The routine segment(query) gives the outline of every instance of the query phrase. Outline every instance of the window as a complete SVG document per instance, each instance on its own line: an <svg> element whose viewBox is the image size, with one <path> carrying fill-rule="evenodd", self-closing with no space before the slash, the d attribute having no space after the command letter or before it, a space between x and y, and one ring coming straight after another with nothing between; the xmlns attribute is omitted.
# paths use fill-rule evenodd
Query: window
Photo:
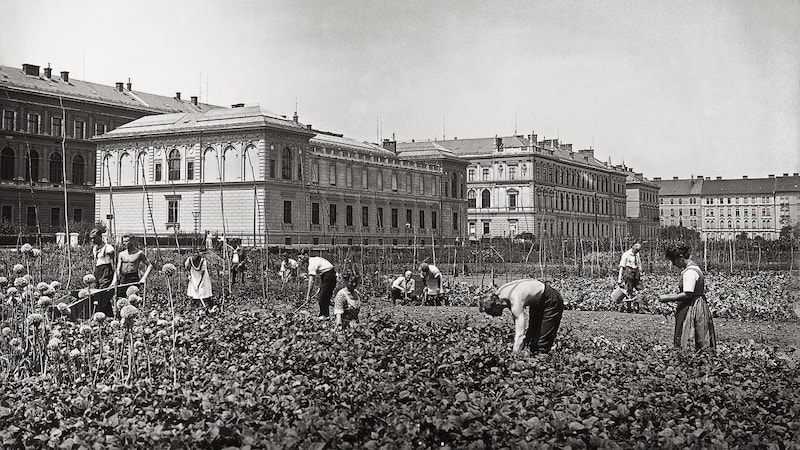
<svg viewBox="0 0 800 450"><path fill-rule="evenodd" d="M314 183L318 184L320 179L319 166L319 162L315 160L312 164L312 183Z"/></svg>
<svg viewBox="0 0 800 450"><path fill-rule="evenodd" d="M345 225L348 226L353 226L353 206L351 205L346 205L346 221Z"/></svg>
<svg viewBox="0 0 800 450"><path fill-rule="evenodd" d="M269 177L274 179L276 176L276 160L274 159L270 159L269 162ZM317 177L317 183L318 181L318 176ZM318 175L318 170L317 169L317 173Z"/></svg>
<svg viewBox="0 0 800 450"><path fill-rule="evenodd" d="M194 178L194 163L193 161L189 161L188 163L187 161L187 180L193 180Z"/></svg>
<svg viewBox="0 0 800 450"><path fill-rule="evenodd" d="M518 192L514 191L508 193L508 202L509 210L516 210L517 204L517 193Z"/></svg>
<svg viewBox="0 0 800 450"><path fill-rule="evenodd" d="M56 207L51 208L50 222L50 226L53 227L57 227L61 226L61 217L60 208Z"/></svg>
<svg viewBox="0 0 800 450"><path fill-rule="evenodd" d="M486 221L484 221L483 224L483 233L484 235L488 235L490 232L490 222Z"/></svg>
<svg viewBox="0 0 800 450"><path fill-rule="evenodd" d="M39 154L36 150L32 150L28 152L26 159L25 179L28 181L38 182L40 178L39 173L39 165L40 159Z"/></svg>
<svg viewBox="0 0 800 450"><path fill-rule="evenodd" d="M425 212L422 210L420 210L419 213L419 220L418 227L421 229L425 229Z"/></svg>
<svg viewBox="0 0 800 450"><path fill-rule="evenodd" d="M432 211L431 214L431 228L433 229L437 229L438 224L437 223L437 213L436 211Z"/></svg>
<svg viewBox="0 0 800 450"><path fill-rule="evenodd" d="M489 190L488 189L484 189L481 194L481 208L490 208L491 204L491 195Z"/></svg>
<svg viewBox="0 0 800 450"><path fill-rule="evenodd" d="M459 226L458 221L458 214L457 212L453 212L452 215L452 222L453 230L458 230Z"/></svg>
<svg viewBox="0 0 800 450"><path fill-rule="evenodd" d="M52 117L51 120L51 135L59 137L62 136L63 131L62 126L62 118L60 117Z"/></svg>
<svg viewBox="0 0 800 450"><path fill-rule="evenodd" d="M75 185L83 185L85 181L85 163L84 159L82 155L75 155L72 160L72 183Z"/></svg>
<svg viewBox="0 0 800 450"><path fill-rule="evenodd" d="M361 224L364 228L369 226L369 218L368 220L369 214L369 207L365 206L362 206L362 213Z"/></svg>
<svg viewBox="0 0 800 450"><path fill-rule="evenodd" d="M469 222L468 227L468 232L470 235L474 235L475 234L476 226L475 222Z"/></svg>
<svg viewBox="0 0 800 450"><path fill-rule="evenodd" d="M49 181L52 183L60 183L63 181L62 174L62 158L59 152L55 152L50 156Z"/></svg>
<svg viewBox="0 0 800 450"><path fill-rule="evenodd" d="M85 122L76 120L75 122L74 120L74 132L73 137L76 139L84 139L85 135Z"/></svg>
<svg viewBox="0 0 800 450"><path fill-rule="evenodd" d="M353 186L353 170L352 166L348 166L346 170L346 184L348 188L352 188Z"/></svg>
<svg viewBox="0 0 800 450"><path fill-rule="evenodd" d="M329 169L329 181L330 185L336 185L337 183L337 176L336 163L334 162L330 162Z"/></svg>
<svg viewBox="0 0 800 450"><path fill-rule="evenodd" d="M31 226L35 226L37 222L37 216L36 207L31 206L27 207L26 221L26 225Z"/></svg>
<svg viewBox="0 0 800 450"><path fill-rule="evenodd" d="M7 180L13 180L15 172L15 154L14 150L9 147L5 147L0 154L0 179Z"/></svg>
<svg viewBox="0 0 800 450"><path fill-rule="evenodd" d="M475 175L475 169L471 169L468 169L468 180L469 182L474 181Z"/></svg>
<svg viewBox="0 0 800 450"><path fill-rule="evenodd" d="M334 226L336 225L337 217L337 205L335 204L330 204L329 207L329 225Z"/></svg>
<svg viewBox="0 0 800 450"><path fill-rule="evenodd" d="M201 170L201 176L204 182L210 183L213 182L218 182L221 180L220 173L220 166L218 158L217 150L211 147L208 147L203 154L203 158ZM160 168L157 167L162 163L156 162L156 168L159 175L156 179L156 181L160 181Z"/></svg>
<svg viewBox="0 0 800 450"><path fill-rule="evenodd" d="M413 183L412 174L408 171L406 178L406 192L408 193L412 193L413 191Z"/></svg>
<svg viewBox="0 0 800 450"><path fill-rule="evenodd" d="M378 190L383 190L383 175L382 171L379 170L377 174L377 182Z"/></svg>
<svg viewBox="0 0 800 450"><path fill-rule="evenodd" d="M155 181L161 181L162 179L162 164L161 162L157 162L156 164L155 162L155 173L154 175Z"/></svg>
<svg viewBox="0 0 800 450"><path fill-rule="evenodd" d="M30 113L28 115L27 132L33 134L39 134L39 115Z"/></svg>
<svg viewBox="0 0 800 450"><path fill-rule="evenodd" d="M397 192L398 190L398 178L397 173L393 172L392 171L391 178L391 188L393 192Z"/></svg>
<svg viewBox="0 0 800 450"><path fill-rule="evenodd" d="M319 225L320 223L320 204L316 202L313 202L311 206L312 206L311 211L311 221L312 225Z"/></svg>
<svg viewBox="0 0 800 450"><path fill-rule="evenodd" d="M176 180L180 180L181 158L180 152L176 149L174 149L169 152L168 157L168 180L171 181Z"/></svg>
<svg viewBox="0 0 800 450"><path fill-rule="evenodd" d="M392 208L391 211L391 227L393 228L397 228L399 223L398 210L397 208Z"/></svg>
<svg viewBox="0 0 800 450"><path fill-rule="evenodd" d="M4 110L3 115L3 129L13 131L15 131L16 111Z"/></svg>
<svg viewBox="0 0 800 450"><path fill-rule="evenodd" d="M82 222L83 220L83 209L79 208L75 208L73 211L73 222Z"/></svg>
<svg viewBox="0 0 800 450"><path fill-rule="evenodd" d="M383 218L384 214L383 213L384 211L382 207L378 207L377 210L377 214L376 219L377 223L376 224L378 228L382 228L384 227L384 223Z"/></svg>
<svg viewBox="0 0 800 450"><path fill-rule="evenodd" d="M508 175L510 180L515 180L516 178L516 171L517 167L515 166L509 166L508 171ZM562 174L562 180L563 178L563 172Z"/></svg>
<svg viewBox="0 0 800 450"><path fill-rule="evenodd" d="M368 169L364 168L365 169L362 169L361 177L362 185L362 189L368 189Z"/></svg>
<svg viewBox="0 0 800 450"><path fill-rule="evenodd" d="M412 229L413 227L413 211L410 209L406 209L406 225L411 227Z"/></svg>
<svg viewBox="0 0 800 450"><path fill-rule="evenodd" d="M281 174L281 178L285 180L291 180L292 177L293 157L290 147L285 147L282 151L282 155L281 162L282 160Z"/></svg>
<svg viewBox="0 0 800 450"><path fill-rule="evenodd" d="M292 222L292 201L285 200L283 203L283 223L286 224L291 224Z"/></svg>
<svg viewBox="0 0 800 450"><path fill-rule="evenodd" d="M106 125L101 123L96 123L95 126L95 135L101 135L105 134L106 130Z"/></svg>
<svg viewBox="0 0 800 450"><path fill-rule="evenodd" d="M167 217L168 216L167 222L172 225L177 224L179 217L179 200L175 199L168 199L167 207L168 211Z"/></svg>
<svg viewBox="0 0 800 450"><path fill-rule="evenodd" d="M474 190L470 190L467 195L468 203L468 208L476 208L476 193Z"/></svg>
<svg viewBox="0 0 800 450"><path fill-rule="evenodd" d="M3 223L9 223L13 222L12 215L13 217L13 207L9 205L5 205L3 206L2 207L2 215L1 219Z"/></svg>
<svg viewBox="0 0 800 450"><path fill-rule="evenodd" d="M489 170L488 168L484 168L483 170L482 168L482 180L484 181L488 181L489 179Z"/></svg>

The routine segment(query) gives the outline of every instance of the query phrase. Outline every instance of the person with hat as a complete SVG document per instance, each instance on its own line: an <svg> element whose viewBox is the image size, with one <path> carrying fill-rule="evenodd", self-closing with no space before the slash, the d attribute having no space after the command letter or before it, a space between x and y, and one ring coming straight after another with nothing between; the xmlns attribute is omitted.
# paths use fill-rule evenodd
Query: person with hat
<svg viewBox="0 0 800 450"><path fill-rule="evenodd" d="M137 237L131 233L125 233L123 236L123 244L126 249L120 252L116 270L117 284L117 297L127 297L127 290L130 286L145 282L149 273L152 269L152 263L148 260L144 251L139 248ZM145 266L144 274L140 277L141 265Z"/></svg>
<svg viewBox="0 0 800 450"><path fill-rule="evenodd" d="M562 295L548 284L531 278L512 281L501 286L494 292L487 293L479 300L479 310L493 316L501 316L504 309L508 308L511 312L514 323L515 333L513 352L519 352L525 344L529 346L531 353L541 352L546 353L552 349L561 320L564 308ZM524 311L525 307L529 308L528 328L526 332Z"/></svg>
<svg viewBox="0 0 800 450"><path fill-rule="evenodd" d="M116 273L114 264L116 259L116 250L113 246L105 242L103 235L106 231L106 226L101 224L90 232L90 237L93 244L92 250L94 262L94 267L93 274L97 282L99 292L91 297L95 305L93 309L92 313L99 311L104 313L109 317L114 317L112 302L114 291L111 287L117 284Z"/></svg>
<svg viewBox="0 0 800 450"><path fill-rule="evenodd" d="M415 301L417 297L414 293L415 289L415 281L413 277L413 273L409 270L394 280L391 286L391 297L394 304L396 304L397 300L404 300L408 299Z"/></svg>
<svg viewBox="0 0 800 450"><path fill-rule="evenodd" d="M306 302L310 302L311 296L311 291L315 281L318 279L320 284L318 295L319 315L317 320L324 320L330 316L330 304L337 281L336 272L331 262L322 257L309 256L307 250L303 250L300 255L299 259L301 264L307 265L308 283Z"/></svg>
<svg viewBox="0 0 800 450"><path fill-rule="evenodd" d="M442 275L440 270L435 265L426 263L421 263L419 267L420 273L423 280L425 297L429 297L433 299L434 304L438 306L440 293L442 295Z"/></svg>

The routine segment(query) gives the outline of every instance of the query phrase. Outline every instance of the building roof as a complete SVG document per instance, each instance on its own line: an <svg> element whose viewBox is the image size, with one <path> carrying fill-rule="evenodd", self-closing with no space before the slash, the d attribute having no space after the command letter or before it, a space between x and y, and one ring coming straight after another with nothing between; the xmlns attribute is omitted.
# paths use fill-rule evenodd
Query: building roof
<svg viewBox="0 0 800 450"><path fill-rule="evenodd" d="M796 186L800 185L800 177L788 177L767 178L706 180L703 187L703 195L750 195L773 194L777 191L796 190L800 190Z"/></svg>
<svg viewBox="0 0 800 450"><path fill-rule="evenodd" d="M696 179L674 179L670 180L653 180L660 187L659 196L680 196L701 195L704 184L708 180Z"/></svg>
<svg viewBox="0 0 800 450"><path fill-rule="evenodd" d="M800 192L800 175L795 174L791 176L784 176L775 178L775 188L776 192Z"/></svg>
<svg viewBox="0 0 800 450"><path fill-rule="evenodd" d="M441 145L441 143L436 141L422 141L418 142L397 142L398 156L404 159L430 159L434 158L453 159L462 160L451 150Z"/></svg>
<svg viewBox="0 0 800 450"><path fill-rule="evenodd" d="M313 136L314 132L303 125L268 111L258 106L248 106L229 109L225 108L215 109L200 113L177 113L146 116L121 126L105 134L92 138L96 140L111 140L146 135L161 134L189 133L210 130L225 130L264 127Z"/></svg>
<svg viewBox="0 0 800 450"><path fill-rule="evenodd" d="M201 112L220 107L201 103L196 105L189 101L138 91L131 91L124 85L121 91L114 86L106 85L84 81L69 77L68 83L56 74L50 78L45 77L42 70L39 76L27 74L20 68L16 68L0 65L0 88L27 91L39 94L49 94L55 97L60 96L68 99L102 103L107 105L144 111L165 113L178 112Z"/></svg>
<svg viewBox="0 0 800 450"><path fill-rule="evenodd" d="M628 171L626 175L626 185L633 185L638 184L656 189L659 189L659 185L652 181L648 180L644 177L642 173L632 172L634 171Z"/></svg>
<svg viewBox="0 0 800 450"><path fill-rule="evenodd" d="M364 152L384 157L397 157L394 152L388 150L378 145L364 141L358 141L354 139L322 132L318 132L314 137L310 139L310 144L329 148L333 148L346 151L351 151Z"/></svg>
<svg viewBox="0 0 800 450"><path fill-rule="evenodd" d="M493 154L496 142L494 137L482 138L460 139L434 141L459 156L487 154ZM499 137L502 141L504 148L527 148L529 144L527 140L520 136L508 136L504 137Z"/></svg>

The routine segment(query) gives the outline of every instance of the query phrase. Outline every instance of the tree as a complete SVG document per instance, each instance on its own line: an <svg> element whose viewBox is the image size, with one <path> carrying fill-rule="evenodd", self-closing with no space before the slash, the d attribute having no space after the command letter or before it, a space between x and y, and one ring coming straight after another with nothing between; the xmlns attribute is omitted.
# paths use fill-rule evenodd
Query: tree
<svg viewBox="0 0 800 450"><path fill-rule="evenodd" d="M662 227L660 230L660 236L662 239L671 240L690 241L697 240L700 238L699 232L682 226L669 226L667 227Z"/></svg>
<svg viewBox="0 0 800 450"><path fill-rule="evenodd" d="M784 240L791 240L794 234L796 234L794 228L797 228L790 225L784 225L781 229L779 235L779 239Z"/></svg>

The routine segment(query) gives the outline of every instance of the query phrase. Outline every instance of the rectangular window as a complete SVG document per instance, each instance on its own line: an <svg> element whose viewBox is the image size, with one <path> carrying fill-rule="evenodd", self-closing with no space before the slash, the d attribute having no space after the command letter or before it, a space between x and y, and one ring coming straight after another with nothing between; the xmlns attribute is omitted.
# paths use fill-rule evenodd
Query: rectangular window
<svg viewBox="0 0 800 450"><path fill-rule="evenodd" d="M276 160L274 159L270 159L269 164L269 177L274 179L276 176Z"/></svg>
<svg viewBox="0 0 800 450"><path fill-rule="evenodd" d="M391 211L391 227L393 228L397 228L399 223L398 210L397 208L392 208Z"/></svg>
<svg viewBox="0 0 800 450"><path fill-rule="evenodd" d="M364 227L368 227L369 225L369 219L368 221L369 213L369 207L363 205L362 210L362 226Z"/></svg>
<svg viewBox="0 0 800 450"><path fill-rule="evenodd" d="M193 180L194 178L194 163L193 161L189 161L188 163L187 161L187 180Z"/></svg>
<svg viewBox="0 0 800 450"><path fill-rule="evenodd" d="M179 217L179 201L175 199L170 199L167 206L168 208L168 221L167 219L168 224L177 224Z"/></svg>
<svg viewBox="0 0 800 450"><path fill-rule="evenodd" d="M475 169L468 169L468 181L474 181L475 175Z"/></svg>
<svg viewBox="0 0 800 450"><path fill-rule="evenodd" d="M490 232L490 222L483 222L483 233L484 235L488 235Z"/></svg>
<svg viewBox="0 0 800 450"><path fill-rule="evenodd" d="M95 135L101 135L105 134L106 130L106 125L101 123L96 123L95 126Z"/></svg>
<svg viewBox="0 0 800 450"><path fill-rule="evenodd" d="M418 226L420 229L424 229L425 227L425 212L422 210L420 210L419 213L419 221Z"/></svg>
<svg viewBox="0 0 800 450"><path fill-rule="evenodd" d="M516 210L517 204L517 195L515 194L509 194L508 199L509 206L509 210Z"/></svg>
<svg viewBox="0 0 800 450"><path fill-rule="evenodd" d="M508 171L509 179L514 180L516 179L516 171L517 167L515 166L509 166ZM562 174L562 178L563 180L563 176Z"/></svg>
<svg viewBox="0 0 800 450"><path fill-rule="evenodd" d="M337 217L337 205L335 204L330 204L329 207L329 224L332 226L336 225Z"/></svg>
<svg viewBox="0 0 800 450"><path fill-rule="evenodd" d="M353 226L353 206L351 205L346 205L346 226Z"/></svg>
<svg viewBox="0 0 800 450"><path fill-rule="evenodd" d="M458 214L457 212L453 212L452 215L452 222L453 230L458 230Z"/></svg>
<svg viewBox="0 0 800 450"><path fill-rule="evenodd" d="M412 229L413 227L413 212L411 209L407 209L406 212L406 225L411 227Z"/></svg>
<svg viewBox="0 0 800 450"><path fill-rule="evenodd" d="M291 224L292 222L292 201L285 200L284 202L283 209L283 223L286 224Z"/></svg>
<svg viewBox="0 0 800 450"><path fill-rule="evenodd" d="M27 208L26 221L26 225L31 226L35 226L37 221L37 219L36 208L32 206L28 206Z"/></svg>
<svg viewBox="0 0 800 450"><path fill-rule="evenodd" d="M368 189L368 169L364 168L361 172L361 175L362 189Z"/></svg>
<svg viewBox="0 0 800 450"><path fill-rule="evenodd" d="M336 185L337 183L337 179L336 181L337 176L336 165L335 163L331 162L329 168L329 179L330 185Z"/></svg>
<svg viewBox="0 0 800 450"><path fill-rule="evenodd" d="M312 206L311 211L311 221L312 225L319 225L320 223L320 204L315 202L313 202L311 206Z"/></svg>
<svg viewBox="0 0 800 450"><path fill-rule="evenodd" d="M85 135L85 122L76 120L74 122L74 132L73 137L76 139L84 139Z"/></svg>
<svg viewBox="0 0 800 450"><path fill-rule="evenodd" d="M292 238L290 237L285 237L284 240L284 245L287 246L291 246L292 244Z"/></svg>
<svg viewBox="0 0 800 450"><path fill-rule="evenodd" d="M483 170L482 168L482 180L484 181L488 181L489 179L489 170L488 168L484 168Z"/></svg>
<svg viewBox="0 0 800 450"><path fill-rule="evenodd" d="M382 207L378 207L377 210L377 214L376 219L377 223L376 224L378 228L383 228L384 226L384 221L383 219L384 215L384 211Z"/></svg>
<svg viewBox="0 0 800 450"><path fill-rule="evenodd" d="M420 195L425 195L425 188L427 183L426 182L427 177L423 176L421 176L420 179Z"/></svg>
<svg viewBox="0 0 800 450"><path fill-rule="evenodd" d="M50 223L51 227L57 227L61 226L61 219L60 208L54 207L56 208L51 208L51 212Z"/></svg>
<svg viewBox="0 0 800 450"><path fill-rule="evenodd" d="M13 131L15 131L15 124L16 112L9 110L3 110L3 129Z"/></svg>
<svg viewBox="0 0 800 450"><path fill-rule="evenodd" d="M320 179L320 174L319 163L320 162L316 161L312 163L312 183L314 183L318 184Z"/></svg>
<svg viewBox="0 0 800 450"><path fill-rule="evenodd" d="M51 135L59 137L62 136L63 131L62 128L62 118L60 117L52 117L51 120Z"/></svg>
<svg viewBox="0 0 800 450"><path fill-rule="evenodd" d="M74 222L78 223L83 221L83 210L80 208L75 208L73 211L73 222Z"/></svg>
<svg viewBox="0 0 800 450"><path fill-rule="evenodd" d="M412 174L409 172L406 177L406 192L408 193L412 193L413 191L413 181Z"/></svg>
<svg viewBox="0 0 800 450"><path fill-rule="evenodd" d="M353 186L353 168L350 166L348 166L346 172L346 183L348 188L352 188Z"/></svg>
<svg viewBox="0 0 800 450"><path fill-rule="evenodd" d="M432 211L431 214L431 225L432 229L437 229L438 224L437 223L437 213L436 211Z"/></svg>
<svg viewBox="0 0 800 450"><path fill-rule="evenodd" d="M4 205L3 207L2 205L2 217L1 219L3 223L9 223L13 222L13 207L8 205Z"/></svg>
<svg viewBox="0 0 800 450"><path fill-rule="evenodd" d="M468 227L468 232L470 235L474 235L475 234L476 226L475 222L469 222Z"/></svg>
<svg viewBox="0 0 800 450"><path fill-rule="evenodd" d="M378 190L383 190L383 176L382 171L379 170L377 173L377 184Z"/></svg>
<svg viewBox="0 0 800 450"><path fill-rule="evenodd" d="M154 175L155 181L161 181L162 179L162 162L161 164L160 162L155 164L155 173Z"/></svg>
<svg viewBox="0 0 800 450"><path fill-rule="evenodd" d="M29 112L28 117L27 132L33 134L39 134L39 115L30 113Z"/></svg>
<svg viewBox="0 0 800 450"><path fill-rule="evenodd" d="M392 172L391 177L391 187L392 191L397 192L398 190L398 178L396 173Z"/></svg>

